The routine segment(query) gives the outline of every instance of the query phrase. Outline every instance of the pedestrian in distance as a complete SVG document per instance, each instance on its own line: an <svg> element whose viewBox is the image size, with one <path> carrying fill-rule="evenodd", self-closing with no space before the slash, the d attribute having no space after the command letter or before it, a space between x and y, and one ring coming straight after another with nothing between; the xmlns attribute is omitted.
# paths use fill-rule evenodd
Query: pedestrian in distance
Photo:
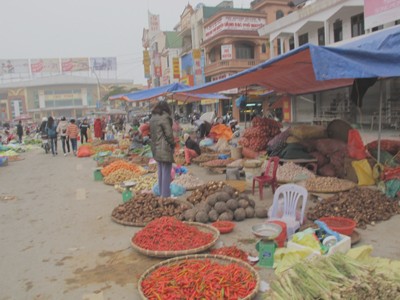
<svg viewBox="0 0 400 300"><path fill-rule="evenodd" d="M81 144L83 144L85 139L85 143L89 142L88 141L88 129L90 129L90 125L88 124L87 119L84 119L82 123L80 124L79 129L80 127L81 139Z"/></svg>
<svg viewBox="0 0 400 300"><path fill-rule="evenodd" d="M71 118L70 123L67 128L66 134L71 142L72 149L75 156L76 156L77 152L77 141L79 132L79 128L78 127L75 123L75 120Z"/></svg>
<svg viewBox="0 0 400 300"><path fill-rule="evenodd" d="M160 192L160 196L164 198L172 196L170 188L172 163L174 162L174 151L175 145L172 127L172 120L170 107L166 101L159 101L152 111L152 116L150 120L150 125L151 147L153 157L157 163L158 167L158 184Z"/></svg>
<svg viewBox="0 0 400 300"><path fill-rule="evenodd" d="M18 140L20 144L22 143L23 129L22 123L21 120L18 123L17 128L17 132Z"/></svg>
<svg viewBox="0 0 400 300"><path fill-rule="evenodd" d="M94 137L100 139L102 138L103 134L102 123L100 118L98 117L97 117L94 122L94 126L93 124L94 130Z"/></svg>
<svg viewBox="0 0 400 300"><path fill-rule="evenodd" d="M57 130L56 132L57 126L52 116L51 115L48 119L46 127L46 133L50 142L50 146L53 156L57 155L58 154L57 149Z"/></svg>
<svg viewBox="0 0 400 300"><path fill-rule="evenodd" d="M184 149L185 159L186 165L190 165L191 161L191 159L198 157L201 153L201 150L199 145L195 140L191 139L190 135L186 133L185 132L184 137L185 146Z"/></svg>
<svg viewBox="0 0 400 300"><path fill-rule="evenodd" d="M66 156L67 154L66 150L68 150L68 154L70 153L70 146L69 137L67 136L67 132L68 122L67 122L65 117L63 116L60 121L57 127L57 134L59 134L61 139L64 156Z"/></svg>

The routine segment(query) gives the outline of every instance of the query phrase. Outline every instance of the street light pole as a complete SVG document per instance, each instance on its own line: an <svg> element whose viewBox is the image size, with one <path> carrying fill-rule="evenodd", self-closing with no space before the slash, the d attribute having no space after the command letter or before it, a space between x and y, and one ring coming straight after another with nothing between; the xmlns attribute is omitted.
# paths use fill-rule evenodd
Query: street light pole
<svg viewBox="0 0 400 300"><path fill-rule="evenodd" d="M100 90L100 82L97 74L94 69L95 68L92 68L92 72L95 76L97 81L97 93L98 101L96 102L100 103L101 99ZM97 103L96 106L97 108Z"/></svg>

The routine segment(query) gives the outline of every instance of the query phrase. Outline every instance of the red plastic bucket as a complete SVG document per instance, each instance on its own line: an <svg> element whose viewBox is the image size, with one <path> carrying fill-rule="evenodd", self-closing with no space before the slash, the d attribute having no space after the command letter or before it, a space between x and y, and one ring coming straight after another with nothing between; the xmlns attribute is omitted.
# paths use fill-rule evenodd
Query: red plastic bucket
<svg viewBox="0 0 400 300"><path fill-rule="evenodd" d="M276 244L277 242L278 247L284 247L287 237L287 227L285 222L276 220L271 220L273 221L267 221L267 223L273 223L278 225L281 226L282 230L280 234L275 240Z"/></svg>

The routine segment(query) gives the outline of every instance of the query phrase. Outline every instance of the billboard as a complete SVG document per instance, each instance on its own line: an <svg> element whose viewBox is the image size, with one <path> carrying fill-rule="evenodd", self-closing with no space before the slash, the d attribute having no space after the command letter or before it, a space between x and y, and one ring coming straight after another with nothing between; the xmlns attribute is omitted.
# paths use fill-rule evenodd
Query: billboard
<svg viewBox="0 0 400 300"><path fill-rule="evenodd" d="M205 27L204 32L205 40L210 38L221 32L226 30L239 31L255 31L260 28L266 24L266 20L263 18L250 17L234 16L223 16L216 20L216 21Z"/></svg>
<svg viewBox="0 0 400 300"><path fill-rule="evenodd" d="M93 57L91 58L90 59L90 64L92 69L99 71L116 71L117 69L117 61L116 57Z"/></svg>
<svg viewBox="0 0 400 300"><path fill-rule="evenodd" d="M221 45L221 60L229 60L233 59L233 49L232 44L224 44L226 45Z"/></svg>
<svg viewBox="0 0 400 300"><path fill-rule="evenodd" d="M62 72L72 72L85 71L89 71L89 59L87 58L82 57L80 58L62 58L61 60L61 64Z"/></svg>
<svg viewBox="0 0 400 300"><path fill-rule="evenodd" d="M29 74L29 60L27 59L0 59L0 67L1 65L0 72L0 76L4 76L8 74L20 74L22 73Z"/></svg>
<svg viewBox="0 0 400 300"><path fill-rule="evenodd" d="M30 63L31 72L34 73L60 73L59 59L57 58L53 58L55 59L31 59L31 65Z"/></svg>

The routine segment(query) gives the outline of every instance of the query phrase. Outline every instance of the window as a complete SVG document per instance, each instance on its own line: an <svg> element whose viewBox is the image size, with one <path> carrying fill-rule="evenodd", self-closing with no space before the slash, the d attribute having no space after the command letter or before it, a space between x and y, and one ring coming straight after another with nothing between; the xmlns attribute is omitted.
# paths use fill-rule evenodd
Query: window
<svg viewBox="0 0 400 300"><path fill-rule="evenodd" d="M254 59L254 51L253 47L247 44L237 44L235 45L236 55L236 59Z"/></svg>
<svg viewBox="0 0 400 300"><path fill-rule="evenodd" d="M307 43L308 43L308 33L304 33L306 34L299 35L299 46L303 45Z"/></svg>
<svg viewBox="0 0 400 300"><path fill-rule="evenodd" d="M352 37L354 37L362 35L365 33L364 28L364 15L362 12L361 14L351 17L351 31Z"/></svg>
<svg viewBox="0 0 400 300"><path fill-rule="evenodd" d="M213 48L210 52L209 55L209 59L210 63L212 63L216 62L216 61L221 59L220 47L215 47L217 48Z"/></svg>
<svg viewBox="0 0 400 300"><path fill-rule="evenodd" d="M334 38L334 42L338 42L343 40L343 32L342 21L338 19L333 24Z"/></svg>
<svg viewBox="0 0 400 300"><path fill-rule="evenodd" d="M261 53L266 53L267 48L266 43L263 43L261 46Z"/></svg>
<svg viewBox="0 0 400 300"><path fill-rule="evenodd" d="M280 10L276 11L276 20L280 19L280 18L284 17L284 13Z"/></svg>
<svg viewBox="0 0 400 300"><path fill-rule="evenodd" d="M290 37L292 38L289 38L289 49L292 50L295 48L294 39L294 37Z"/></svg>
<svg viewBox="0 0 400 300"><path fill-rule="evenodd" d="M318 29L318 45L323 46L325 45L325 32L324 27L322 27Z"/></svg>
<svg viewBox="0 0 400 300"><path fill-rule="evenodd" d="M377 30L382 30L383 29L383 25L379 25L381 26L374 27L372 28L372 32L379 31Z"/></svg>

